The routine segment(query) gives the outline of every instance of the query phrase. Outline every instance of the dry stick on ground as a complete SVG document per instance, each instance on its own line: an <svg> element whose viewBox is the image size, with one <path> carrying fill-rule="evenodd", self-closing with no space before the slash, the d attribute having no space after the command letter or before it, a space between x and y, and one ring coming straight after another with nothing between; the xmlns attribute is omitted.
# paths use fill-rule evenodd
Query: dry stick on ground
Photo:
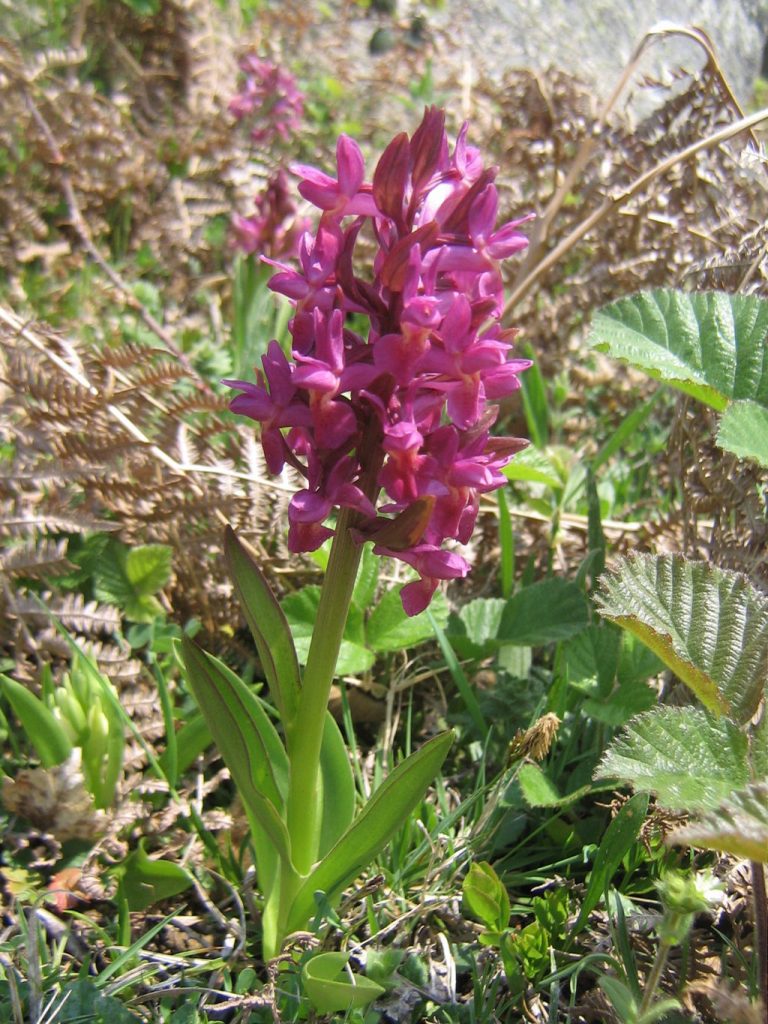
<svg viewBox="0 0 768 1024"><path fill-rule="evenodd" d="M50 164L57 169L60 186L68 210L70 222L87 254L109 279L119 292L128 306L136 313L163 344L180 362L199 390L208 392L212 389L197 373L186 355L178 346L171 335L133 294L128 284L106 261L92 240L89 229L80 209L66 164L65 159L48 123L29 92L27 86L23 83L22 88L25 104L43 136L49 151Z"/></svg>

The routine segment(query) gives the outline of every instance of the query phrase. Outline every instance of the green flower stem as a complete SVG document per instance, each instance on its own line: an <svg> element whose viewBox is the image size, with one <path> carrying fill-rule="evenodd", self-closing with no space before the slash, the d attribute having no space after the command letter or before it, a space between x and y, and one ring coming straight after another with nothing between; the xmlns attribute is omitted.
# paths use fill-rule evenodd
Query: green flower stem
<svg viewBox="0 0 768 1024"><path fill-rule="evenodd" d="M293 729L294 742L290 751L290 778L287 808L287 822L294 865L299 874L306 875L316 860L320 829L319 769L321 745L329 696L363 547L352 539L349 528L350 512L344 508L339 516L323 586L303 679L299 705Z"/></svg>
<svg viewBox="0 0 768 1024"><path fill-rule="evenodd" d="M673 943L661 940L659 945L650 973L647 979L642 1001L638 1015L641 1019L643 1014L648 1011L652 1004L665 966Z"/></svg>

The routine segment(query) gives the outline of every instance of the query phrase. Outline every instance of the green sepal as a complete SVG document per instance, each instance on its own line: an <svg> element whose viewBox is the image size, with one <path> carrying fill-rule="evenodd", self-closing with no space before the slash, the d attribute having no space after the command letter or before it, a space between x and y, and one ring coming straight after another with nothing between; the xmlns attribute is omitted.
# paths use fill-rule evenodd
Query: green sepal
<svg viewBox="0 0 768 1024"><path fill-rule="evenodd" d="M434 737L398 765L371 797L350 827L306 878L296 894L288 919L288 932L305 927L315 908L314 892L320 889L332 901L378 854L403 824L424 794L429 784L439 771L453 741L453 733L447 732Z"/></svg>
<svg viewBox="0 0 768 1024"><path fill-rule="evenodd" d="M230 526L225 531L225 554L231 577L256 646L265 676L290 743L291 730L297 711L301 686L300 670L290 629L284 614L255 559L243 542L239 540Z"/></svg>
<svg viewBox="0 0 768 1024"><path fill-rule="evenodd" d="M38 754L43 767L51 768L64 762L72 751L72 745L62 724L44 703L26 687L4 674L0 674L3 690L13 710Z"/></svg>

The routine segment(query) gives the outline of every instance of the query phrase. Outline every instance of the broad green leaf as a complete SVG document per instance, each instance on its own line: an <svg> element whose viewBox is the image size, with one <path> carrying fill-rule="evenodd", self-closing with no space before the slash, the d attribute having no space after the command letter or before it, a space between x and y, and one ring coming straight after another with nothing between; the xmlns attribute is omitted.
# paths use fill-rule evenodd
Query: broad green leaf
<svg viewBox="0 0 768 1024"><path fill-rule="evenodd" d="M531 446L516 455L514 459L501 470L509 481L523 481L543 484L554 490L563 488L563 480L558 470L558 466L551 457L548 449L542 449Z"/></svg>
<svg viewBox="0 0 768 1024"><path fill-rule="evenodd" d="M336 722L330 712L326 712L326 716L320 756L320 773L322 809L321 816L321 832L319 850L319 856L323 856L337 841L350 825L354 815L356 795L353 775L346 745Z"/></svg>
<svg viewBox="0 0 768 1024"><path fill-rule="evenodd" d="M473 862L462 884L462 903L463 909L477 919L487 928L497 932L504 930L508 926L511 909L509 898L506 888L489 862Z"/></svg>
<svg viewBox="0 0 768 1024"><path fill-rule="evenodd" d="M350 827L337 843L321 860L299 889L291 909L287 928L288 932L305 926L313 911L315 890L322 890L330 901L373 860L403 824L422 798L429 784L439 771L453 740L452 733L443 733L431 739L397 766L367 802Z"/></svg>
<svg viewBox="0 0 768 1024"><path fill-rule="evenodd" d="M458 614L451 617L445 634L460 657L480 659L487 657L499 647L497 636L502 614L507 603L501 598L477 598L462 606Z"/></svg>
<svg viewBox="0 0 768 1024"><path fill-rule="evenodd" d="M653 650L678 677L690 687L709 710L727 714L740 724L745 724L754 714L762 698L764 681L768 672L768 600L754 589L745 576L673 555L655 556L640 555L622 562L617 572L603 578L603 590L597 597L598 609L603 615L636 635Z"/></svg>
<svg viewBox="0 0 768 1024"><path fill-rule="evenodd" d="M629 799L620 809L605 831L596 854L584 897L577 920L571 932L571 937L576 936L586 924L590 914L603 898L606 889L626 854L634 843L645 818L649 801L646 793L638 793Z"/></svg>
<svg viewBox="0 0 768 1024"><path fill-rule="evenodd" d="M404 612L398 588L386 592L373 610L366 625L366 635L369 646L376 652L400 651L425 641L433 636L433 628L426 611L410 617ZM430 612L440 626L444 626L448 619L448 606L443 593L437 592L430 604Z"/></svg>
<svg viewBox="0 0 768 1024"><path fill-rule="evenodd" d="M300 665L306 665L317 618L321 592L321 587L314 585L307 585L283 598L282 606L291 630L297 658ZM344 636L341 643L335 669L336 676L359 675L369 670L375 662L375 654L364 642L363 614L359 608L351 607L346 622Z"/></svg>
<svg viewBox="0 0 768 1024"><path fill-rule="evenodd" d="M563 798L556 786L539 765L534 763L525 763L519 768L518 779L524 798L529 805L535 807L555 807L560 805Z"/></svg>
<svg viewBox="0 0 768 1024"><path fill-rule="evenodd" d="M283 805L287 775L287 756L272 725L253 694L233 674L224 672L220 663L200 649L192 640L185 636L181 642L182 654L190 687L252 821L267 835L284 864L290 864L289 841L287 830L278 810Z"/></svg>
<svg viewBox="0 0 768 1024"><path fill-rule="evenodd" d="M731 403L725 411L721 419L716 440L720 447L736 455L740 458L753 460L763 467L768 469L768 408L753 401L745 400Z"/></svg>
<svg viewBox="0 0 768 1024"><path fill-rule="evenodd" d="M661 707L636 717L609 746L595 774L597 779L615 776L630 783L636 790L655 793L663 807L682 811L713 808L736 788L744 786L749 778L746 735L732 722L725 718L715 719L698 707Z"/></svg>
<svg viewBox="0 0 768 1024"><path fill-rule="evenodd" d="M369 544L364 544L352 597L352 605L364 612L373 604L379 580L381 561L379 556L373 554L373 547Z"/></svg>
<svg viewBox="0 0 768 1024"><path fill-rule="evenodd" d="M555 785L538 764L530 763L524 763L520 768L518 774L518 781L524 798L529 805L535 807L555 807L562 808L567 807L590 794L613 788L613 783L598 784L592 783L581 786L565 795L561 794Z"/></svg>
<svg viewBox="0 0 768 1024"><path fill-rule="evenodd" d="M97 599L114 604L121 608L129 620L146 624L164 613L163 607L153 595L163 588L170 579L172 567L172 547L157 544L128 548L115 539L111 537L93 568L94 578L94 593Z"/></svg>
<svg viewBox="0 0 768 1024"><path fill-rule="evenodd" d="M385 993L385 989L377 983L363 976L349 974L344 970L349 960L349 954L342 952L327 952L313 956L302 967L302 978L304 990L315 1010L322 1014L328 1014L363 1008Z"/></svg>
<svg viewBox="0 0 768 1024"><path fill-rule="evenodd" d="M255 643L270 691L277 705L283 725L289 736L297 708L301 685L299 666L287 621L252 553L237 537L231 527L227 527L225 534L225 554L232 579Z"/></svg>
<svg viewBox="0 0 768 1024"><path fill-rule="evenodd" d="M347 640L342 640L337 658L335 672L336 676L352 676L359 675L369 670L375 662L375 653L368 648ZM298 660L301 665L306 665L311 642L311 636L295 636L295 649Z"/></svg>
<svg viewBox="0 0 768 1024"><path fill-rule="evenodd" d="M43 767L51 768L64 762L69 756L72 750L72 745L62 724L45 704L25 686L5 675L0 673L0 692L6 696L15 714L38 754Z"/></svg>
<svg viewBox="0 0 768 1024"><path fill-rule="evenodd" d="M589 613L587 601L583 593L574 583L558 578L553 578L536 583L519 591L508 601L502 614L498 632L499 643L535 647L567 639L588 626Z"/></svg>
<svg viewBox="0 0 768 1024"><path fill-rule="evenodd" d="M730 853L736 857L763 863L768 862L768 781L749 784L733 793L718 806L687 825L675 830L668 838L668 843L683 844Z"/></svg>
<svg viewBox="0 0 768 1024"><path fill-rule="evenodd" d="M603 697L586 699L582 707L583 713L595 720L615 728L623 725L636 715L649 710L656 705L658 697L655 689L643 682L621 683L609 694Z"/></svg>
<svg viewBox="0 0 768 1024"><path fill-rule="evenodd" d="M152 859L145 853L144 840L140 840L137 849L130 853L119 869L121 891L126 898L131 912L144 910L156 903L181 893L194 884L194 880L190 873L174 862L161 859Z"/></svg>
<svg viewBox="0 0 768 1024"><path fill-rule="evenodd" d="M588 342L591 346L632 364L656 378L669 383L720 411L733 399L751 399L768 407L768 362L765 343L768 332L768 302L755 297L714 292L687 292L659 289L637 294L604 307L595 314Z"/></svg>

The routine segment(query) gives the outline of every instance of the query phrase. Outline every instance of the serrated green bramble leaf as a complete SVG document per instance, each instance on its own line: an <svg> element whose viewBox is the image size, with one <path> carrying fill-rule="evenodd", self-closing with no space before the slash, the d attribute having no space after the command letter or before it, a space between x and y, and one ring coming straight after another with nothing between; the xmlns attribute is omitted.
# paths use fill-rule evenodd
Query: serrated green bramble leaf
<svg viewBox="0 0 768 1024"><path fill-rule="evenodd" d="M768 409L753 401L745 400L731 403L725 411L721 419L716 440L719 446L743 459L750 459L768 470Z"/></svg>
<svg viewBox="0 0 768 1024"><path fill-rule="evenodd" d="M746 735L732 722L725 718L715 719L700 708L688 707L661 707L637 716L609 746L595 774L596 778L617 777L630 783L635 789L656 794L660 804L673 810L695 810L713 808L735 789L745 785L749 777Z"/></svg>
<svg viewBox="0 0 768 1024"><path fill-rule="evenodd" d="M710 711L727 714L742 726L752 718L762 698L764 681L768 672L768 600L756 591L745 576L675 555L654 556L639 555L622 562L616 572L605 577L597 601L599 612L640 638L696 695Z"/></svg>
<svg viewBox="0 0 768 1024"><path fill-rule="evenodd" d="M768 862L768 782L752 783L733 793L719 806L703 815L700 819L674 831L668 838L667 842L678 845L683 844L729 853L739 858L764 863Z"/></svg>
<svg viewBox="0 0 768 1024"><path fill-rule="evenodd" d="M768 406L768 357L765 352L768 332L768 302L757 297L717 292L682 292L665 288L637 294L608 305L595 314L587 344L627 362L722 412L730 400L751 399L763 406Z"/></svg>

